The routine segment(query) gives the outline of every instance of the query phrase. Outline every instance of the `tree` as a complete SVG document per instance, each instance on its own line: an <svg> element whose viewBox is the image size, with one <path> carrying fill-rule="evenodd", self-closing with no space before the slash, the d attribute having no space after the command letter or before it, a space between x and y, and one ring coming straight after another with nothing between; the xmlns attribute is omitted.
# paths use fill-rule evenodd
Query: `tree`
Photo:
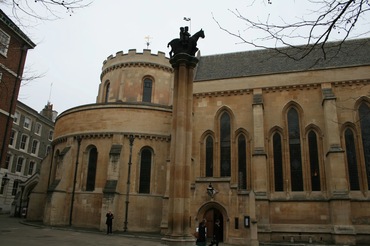
<svg viewBox="0 0 370 246"><path fill-rule="evenodd" d="M32 23L42 21L50 21L55 20L60 18L64 15L72 15L75 10L87 7L92 3L92 0L24 0L0 0L0 3L4 5L8 12L9 17L19 26L26 30L31 25L28 23ZM35 72L28 66L26 66L22 78L22 86L26 86L31 82L35 80L39 79L45 75L45 73L40 74ZM1 45L7 45L5 44L0 44Z"/></svg>
<svg viewBox="0 0 370 246"><path fill-rule="evenodd" d="M229 34L238 38L243 42L258 48L265 48L272 49L295 60L301 60L314 51L319 49L322 53L324 59L328 59L327 44L329 41L338 40L337 47L339 49L343 42L350 37L360 37L370 34L370 29L368 28L361 33L353 34L358 24L368 21L370 8L370 0L307 0L305 1L299 1L299 5L307 6L307 4L315 9L302 16L289 21L282 17L277 18L270 13L265 20L255 20L248 18L237 9L233 10L229 10L233 15L244 23L246 27L243 34L239 31L233 31L222 26L220 22L213 17L216 22L221 29ZM269 5L275 4L280 5L279 1L269 0L261 0L267 9ZM254 39L245 36L246 31L250 33L253 31L257 33L258 37ZM295 12L294 6L291 10L286 9L284 13L286 16L288 12ZM253 0L249 7L255 5L257 0ZM268 45L265 43L271 43L272 40L273 45ZM291 49L279 48L283 46Z"/></svg>
<svg viewBox="0 0 370 246"><path fill-rule="evenodd" d="M31 1L27 0L3 0L2 3L11 9L13 17L20 23L17 24L21 25L25 17L30 17L39 20L51 20L59 18L62 14L61 10L64 11L64 14L72 15L76 9L84 8L90 5L92 0L35 0Z"/></svg>

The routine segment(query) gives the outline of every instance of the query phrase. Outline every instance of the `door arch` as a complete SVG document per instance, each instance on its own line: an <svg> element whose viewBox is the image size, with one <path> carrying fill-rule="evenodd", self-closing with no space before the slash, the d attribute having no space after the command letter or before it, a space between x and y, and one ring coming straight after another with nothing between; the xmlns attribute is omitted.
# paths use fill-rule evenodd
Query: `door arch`
<svg viewBox="0 0 370 246"><path fill-rule="evenodd" d="M223 242L224 229L224 221L222 213L217 209L215 208L211 208L206 211L204 217L205 218L207 222L206 227L207 225L207 238L210 238L210 240L213 236L214 229L215 223L217 219L220 220L221 228L220 242Z"/></svg>
<svg viewBox="0 0 370 246"><path fill-rule="evenodd" d="M219 204L215 202L211 202L204 204L198 211L198 213L196 217L196 221L200 221L205 218L207 222L206 227L207 225L207 238L211 239L213 235L213 230L215 223L216 219L219 219L221 224L221 242L225 241L227 237L227 225L228 217L227 212L224 207Z"/></svg>

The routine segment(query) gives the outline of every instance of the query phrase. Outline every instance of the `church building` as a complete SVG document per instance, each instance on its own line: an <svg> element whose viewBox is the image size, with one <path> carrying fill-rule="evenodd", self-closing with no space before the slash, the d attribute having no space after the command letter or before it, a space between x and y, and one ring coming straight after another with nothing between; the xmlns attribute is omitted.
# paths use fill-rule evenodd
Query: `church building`
<svg viewBox="0 0 370 246"><path fill-rule="evenodd" d="M180 242L184 245L193 245L195 239L192 235L201 221L206 218L207 236L211 239L215 221L220 219L223 242L236 245L257 245L264 242L300 242L322 244L326 243L352 245L370 242L370 38L328 44L325 51L328 59L322 59L323 51L318 49L302 60L294 60L274 50L260 50L203 56L198 52L192 63L175 67L170 59L163 53L152 54L150 50L119 52L107 58L103 63L96 103L77 106L61 113L56 119L51 153L43 160L39 184L34 188L29 200L27 220L42 220L44 224L55 226L67 225L105 230L105 215L110 210L114 213L113 230L120 231L161 233L165 243ZM183 135L176 132L175 126L184 121L191 126ZM173 168L183 156L189 155L188 164L180 168ZM177 102L183 88L188 96L185 101L189 108ZM188 139L190 144L182 144L182 139ZM181 118L183 111L191 117ZM184 86L183 80L194 81ZM289 53L291 48L284 48Z"/></svg>

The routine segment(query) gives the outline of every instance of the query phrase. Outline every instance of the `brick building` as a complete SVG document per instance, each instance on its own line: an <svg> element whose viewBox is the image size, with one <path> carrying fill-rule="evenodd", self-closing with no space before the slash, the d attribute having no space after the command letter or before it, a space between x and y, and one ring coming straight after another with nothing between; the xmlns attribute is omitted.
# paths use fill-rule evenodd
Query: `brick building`
<svg viewBox="0 0 370 246"><path fill-rule="evenodd" d="M5 164L5 160L12 127L12 124L22 77L24 67L28 50L32 49L36 46L2 10L0 10L0 168Z"/></svg>

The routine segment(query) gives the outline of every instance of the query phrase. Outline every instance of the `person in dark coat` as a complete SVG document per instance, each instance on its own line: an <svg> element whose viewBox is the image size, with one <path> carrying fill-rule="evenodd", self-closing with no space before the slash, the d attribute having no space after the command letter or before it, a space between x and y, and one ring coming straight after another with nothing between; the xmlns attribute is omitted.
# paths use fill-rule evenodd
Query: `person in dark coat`
<svg viewBox="0 0 370 246"><path fill-rule="evenodd" d="M112 234L112 224L114 217L114 216L110 210L106 215L106 220L107 230L107 234Z"/></svg>
<svg viewBox="0 0 370 246"><path fill-rule="evenodd" d="M206 221L204 218L201 223L200 222L197 232L198 230L198 237L196 241L196 245L202 246L206 246L207 232L206 225Z"/></svg>
<svg viewBox="0 0 370 246"><path fill-rule="evenodd" d="M210 245L211 246L215 245L218 246L219 242L221 238L221 233L222 233L220 221L218 218L215 223L215 225L213 231L213 238Z"/></svg>

